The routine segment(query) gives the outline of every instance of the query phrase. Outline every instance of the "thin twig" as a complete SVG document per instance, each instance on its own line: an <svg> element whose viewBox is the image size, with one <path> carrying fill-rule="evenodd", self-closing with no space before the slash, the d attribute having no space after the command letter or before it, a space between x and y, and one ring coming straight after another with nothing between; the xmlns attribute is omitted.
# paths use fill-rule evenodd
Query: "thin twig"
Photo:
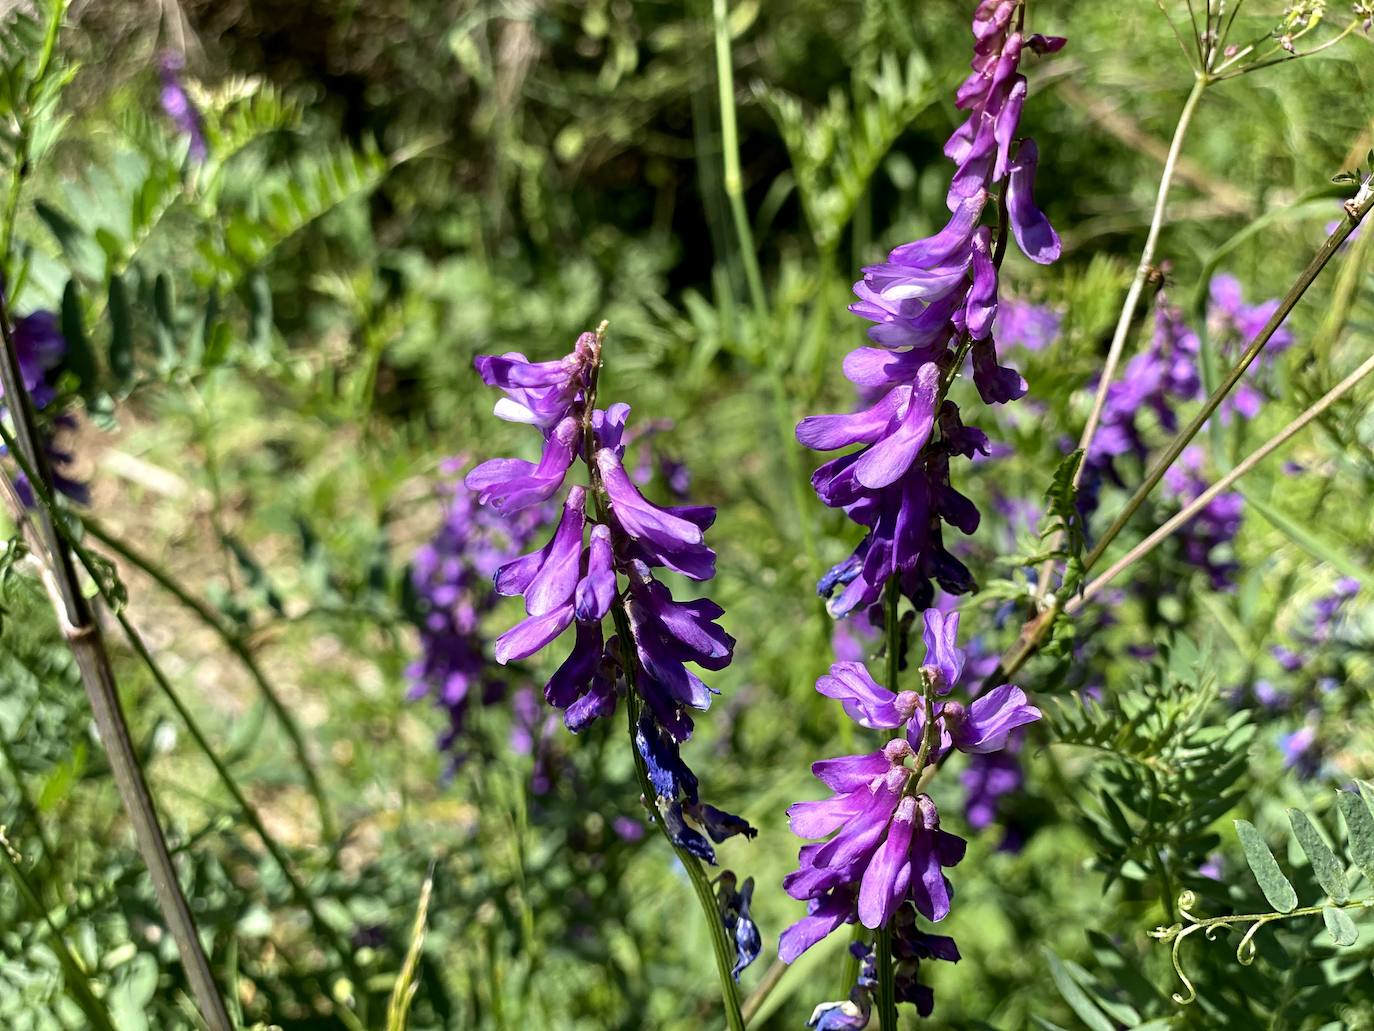
<svg viewBox="0 0 1374 1031"><path fill-rule="evenodd" d="M1118 515L1083 561L1085 572L1091 569L1184 450L1238 382L1253 361L1342 245L1374 207L1374 175L1363 182L1357 195L1344 204L1345 215L1291 287L1275 311L1223 381L1209 397L1195 417L1173 439ZM1050 594L1047 606L1023 628L1016 641L1001 657L997 665L984 681L985 686L995 686L1019 670L1038 649L1061 612L1062 600Z"/></svg>

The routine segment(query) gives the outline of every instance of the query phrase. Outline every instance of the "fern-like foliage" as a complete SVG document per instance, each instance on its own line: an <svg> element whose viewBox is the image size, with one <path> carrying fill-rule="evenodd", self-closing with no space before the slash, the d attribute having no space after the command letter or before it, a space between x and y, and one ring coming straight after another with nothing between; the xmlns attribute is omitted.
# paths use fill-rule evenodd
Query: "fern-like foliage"
<svg viewBox="0 0 1374 1031"><path fill-rule="evenodd" d="M1168 883L1173 869L1195 867L1218 840L1211 826L1239 801L1243 791L1239 783L1247 765L1246 750L1255 732L1245 711L1217 719L1215 680L1206 672L1206 660L1188 640L1179 638L1163 650L1163 657L1134 688L1114 691L1101 702L1091 699L1052 699L1044 705L1044 724L1055 743L1093 749L1102 757L1091 769L1082 823L1094 843L1098 864L1109 879L1157 877Z"/></svg>
<svg viewBox="0 0 1374 1031"><path fill-rule="evenodd" d="M803 210L818 248L825 252L834 247L878 167L908 124L937 98L927 64L915 53L903 61L891 54L885 54L865 87L866 93L851 100L843 91L833 91L825 108L809 114L797 97L770 86L755 85L755 94L774 119L788 149Z"/></svg>
<svg viewBox="0 0 1374 1031"><path fill-rule="evenodd" d="M1307 859L1312 879L1323 898L1300 908L1300 896L1259 830L1247 820L1235 820L1235 828L1247 863L1271 911L1201 918L1193 913L1198 901L1193 892L1183 891L1177 903L1182 920L1152 932L1152 937L1171 944L1171 960L1185 991L1173 995L1174 1002L1185 1005L1197 999L1197 991L1183 967L1179 950L1188 936L1200 930L1210 942L1220 932L1246 928L1235 950L1238 963L1247 966L1254 962L1258 950L1255 938L1269 924L1297 918L1322 916L1330 943L1343 948L1355 945L1360 932L1350 914L1374 908L1374 792L1368 783L1357 782L1352 790L1337 790L1337 804L1346 828L1345 848L1350 864L1338 856L1318 827L1319 821L1304 811L1292 807L1287 811L1290 837ZM1362 881L1364 890L1356 894L1351 888Z"/></svg>

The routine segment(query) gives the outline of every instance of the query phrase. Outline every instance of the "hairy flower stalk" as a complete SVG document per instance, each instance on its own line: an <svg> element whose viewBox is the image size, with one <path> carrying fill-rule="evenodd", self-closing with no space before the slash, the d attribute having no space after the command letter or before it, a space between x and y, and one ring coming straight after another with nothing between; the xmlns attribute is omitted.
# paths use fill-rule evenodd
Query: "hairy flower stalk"
<svg viewBox="0 0 1374 1031"><path fill-rule="evenodd" d="M964 658L955 643L959 617L933 609L936 585L954 596L973 590L973 577L941 540L945 523L968 535L978 528L980 513L950 482L950 459L990 452L987 435L965 423L947 391L967 360L981 401L998 405L1022 397L1027 387L1019 373L1000 364L997 353L998 275L1009 235L1030 260L1047 265L1060 256L1060 239L1033 199L1039 152L1034 140L1017 135L1028 86L1019 64L1026 51L1044 55L1062 49L1064 38L1023 34L1024 6L1019 0L984 0L973 13L973 70L956 92L956 106L969 114L943 148L956 167L947 194L948 224L931 237L897 247L883 264L865 268L851 311L870 322L870 345L849 353L843 371L872 405L858 413L809 417L796 428L799 442L818 451L861 446L818 468L812 483L824 504L841 509L868 532L852 555L823 576L818 589L838 618L857 611L887 628L888 685L879 687L862 663L838 663L816 684L819 692L842 701L847 715L866 728L905 731L874 753L817 762L812 771L836 793L826 801L797 803L790 811L794 833L827 841L802 847L799 869L783 881L789 895L808 902L809 914L782 935L779 954L788 962L843 924L856 922L876 932L876 999L883 1027L896 1027L896 1001L912 1002L925 1015L932 1003L902 956L913 951L911 908L933 922L949 912L950 888L942 870L963 858L964 841L942 830L934 801L921 791L922 774L952 749L984 754L1004 747L1009 731L1040 716L1018 688L1005 684L968 703L944 699L958 681ZM900 689L899 596L924 613L927 654L919 691ZM852 998L812 1017L818 1027L864 1026L834 1022L868 1017L860 999Z"/></svg>
<svg viewBox="0 0 1374 1031"><path fill-rule="evenodd" d="M496 639L494 656L502 664L531 657L573 628L572 650L545 685L544 699L563 712L565 725L575 733L612 714L623 697L636 765L647 804L687 871L710 927L730 1027L744 1028L733 980L758 953L757 931L748 913L750 884L740 893L723 884L717 897L698 861L715 864L714 846L735 835L757 833L746 821L701 800L696 777L679 752L694 727L689 711L708 709L713 692L686 664L719 671L731 662L735 640L716 623L724 610L707 598L678 603L653 571L663 568L700 582L714 577L716 555L703 540L716 512L707 506L660 507L642 496L624 465L628 404L595 407L604 325L595 333L581 334L572 352L560 360L534 363L517 353L478 357L475 364L484 381L506 393L494 408L497 417L538 427L545 440L539 462L496 458L473 468L464 481L483 503L507 518L556 498L574 464L585 464L589 482L567 488L556 528L545 547L499 566L493 580L498 593L523 597L527 617Z"/></svg>

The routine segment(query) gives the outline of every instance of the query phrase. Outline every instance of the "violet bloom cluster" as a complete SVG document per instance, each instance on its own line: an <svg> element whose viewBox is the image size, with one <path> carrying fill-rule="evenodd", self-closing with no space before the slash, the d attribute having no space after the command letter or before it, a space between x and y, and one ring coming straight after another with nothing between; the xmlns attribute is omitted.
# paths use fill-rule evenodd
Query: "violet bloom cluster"
<svg viewBox="0 0 1374 1031"><path fill-rule="evenodd" d="M918 673L932 700L929 713L923 695L915 691L894 692L877 684L861 662L838 662L816 686L822 694L840 701L847 715L863 728L900 732L874 753L826 759L812 765L813 773L834 793L825 800L795 803L788 811L792 830L802 838L829 840L801 847L799 869L784 878L784 889L794 898L808 902L808 915L781 934L779 956L788 963L842 925L856 920L871 930L886 926L910 905L929 921L940 921L950 912L951 888L943 871L961 861L966 842L942 829L935 801L918 789L922 769L955 749L975 756L1003 749L1013 731L1041 717L1020 688L1004 684L969 702L947 698L962 676L966 656L956 645L959 615L929 608L924 614L925 661Z"/></svg>
<svg viewBox="0 0 1374 1031"><path fill-rule="evenodd" d="M932 580L951 593L966 593L974 586L968 569L943 546L941 535L943 523L970 535L980 522L977 508L950 484L949 459L987 451L989 441L981 431L962 424L958 407L945 398L947 385L966 355L971 355L974 381L984 403L1003 403L1022 396L1026 388L1020 374L999 364L994 340L998 313L998 267L993 228L983 218L1001 206L1020 249L1035 262L1052 263L1060 254L1060 239L1032 197L1039 152L1033 140L1016 136L1028 86L1018 67L1024 52L1050 53L1063 47L1062 37L1025 36L1018 30L1021 5L1013 0L984 0L975 11L972 72L957 91L956 105L970 114L943 148L956 166L946 199L952 218L936 235L896 247L884 264L865 268L851 311L870 322L870 345L851 352L844 361L845 375L877 403L858 413L809 417L796 428L799 442L817 451L863 446L819 467L811 481L824 504L841 510L869 531L852 555L823 576L819 588L837 617L876 603L887 580L897 576L903 593L920 609L932 603ZM1001 205L992 190L1000 185Z"/></svg>
<svg viewBox="0 0 1374 1031"><path fill-rule="evenodd" d="M1124 484L1117 463L1124 458L1147 464L1151 450L1143 414L1150 413L1162 431L1173 434L1179 426L1179 407L1205 397L1200 371L1200 340L1183 315L1161 292L1157 303L1154 333L1149 348L1131 358L1121 376L1109 386L1099 428L1085 462L1085 473L1079 498L1086 517L1094 511L1103 483ZM1175 535L1186 561L1206 572L1215 590L1232 588L1237 564L1218 555L1220 549L1234 539L1242 521L1243 499L1237 492L1224 492ZM1278 306L1278 300L1246 305L1238 280L1219 274L1210 283L1207 319L1209 337L1219 353L1232 358L1258 334ZM1292 335L1282 328L1273 335L1249 372L1217 409L1223 422L1235 417L1254 418L1262 409L1263 395L1257 383L1278 354L1292 344ZM1201 475L1202 451L1190 448L1166 475L1165 485L1182 505L1196 498L1209 485Z"/></svg>
<svg viewBox="0 0 1374 1031"><path fill-rule="evenodd" d="M505 519L478 505L475 496L454 478L466 463L459 457L440 465L445 478L437 488L443 502L443 521L433 537L415 552L410 565L410 579L416 605L422 656L406 670L412 700L428 697L447 714L448 724L437 741L440 749L451 756L453 770L464 759L460 746L472 705L491 705L506 698L507 682L497 675L488 655L489 644L481 624L499 600L490 582L497 569L524 549L547 518L547 506L539 506Z"/></svg>
<svg viewBox="0 0 1374 1031"><path fill-rule="evenodd" d="M594 384L601 357L598 336L584 332L569 355L554 361L532 362L520 353L478 357L474 364L485 382L505 392L494 408L497 417L536 427L544 440L538 462L509 458L488 460L471 471L465 481L485 505L506 518L556 498L575 462L587 465L590 485L568 487L556 528L545 546L499 567L493 581L499 594L523 597L526 617L496 640L493 654L501 665L531 657L573 628L573 647L543 688L546 702L563 711L565 725L575 733L615 711L618 695L629 685L643 704L634 735L666 831L675 844L702 859L714 863L713 841L756 832L745 821L700 801L696 777L681 759L679 747L694 727L688 710L706 710L714 693L687 664L718 671L731 662L735 640L716 622L724 611L708 599L677 602L654 572L661 568L701 582L714 576L716 557L703 538L716 513L707 506L660 507L643 496L624 466L628 404L594 408ZM624 634L605 635L602 624L610 616Z"/></svg>
<svg viewBox="0 0 1374 1031"><path fill-rule="evenodd" d="M38 429L40 440L46 454L55 490L83 505L90 499L87 487L72 477L69 471L75 456L57 443L57 432L75 430L77 422L70 413L49 411L58 399L57 382L69 347L60 330L57 317L52 311L39 310L16 320L12 332L22 382L36 411L44 413ZM20 471L14 477L15 486L25 506L33 507L35 500L27 477ZM4 416L4 406L0 403L0 416ZM0 456L6 452L0 445Z"/></svg>
<svg viewBox="0 0 1374 1031"><path fill-rule="evenodd" d="M159 98L164 112L179 132L189 139L189 157L197 164L204 162L209 153L202 117L189 96L181 77L185 64L184 56L174 51L164 51L159 58L159 72L162 83Z"/></svg>

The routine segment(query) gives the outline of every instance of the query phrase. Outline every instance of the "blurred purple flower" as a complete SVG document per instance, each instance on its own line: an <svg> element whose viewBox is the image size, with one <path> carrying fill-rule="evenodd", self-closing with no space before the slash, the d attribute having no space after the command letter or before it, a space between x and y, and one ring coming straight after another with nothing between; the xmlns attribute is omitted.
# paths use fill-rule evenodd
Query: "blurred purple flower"
<svg viewBox="0 0 1374 1031"><path fill-rule="evenodd" d="M179 132L190 140L189 155L193 163L202 163L209 154L202 117L187 93L182 77L185 61L183 55L174 51L164 51L159 58L159 71L161 79L160 101L164 112Z"/></svg>

